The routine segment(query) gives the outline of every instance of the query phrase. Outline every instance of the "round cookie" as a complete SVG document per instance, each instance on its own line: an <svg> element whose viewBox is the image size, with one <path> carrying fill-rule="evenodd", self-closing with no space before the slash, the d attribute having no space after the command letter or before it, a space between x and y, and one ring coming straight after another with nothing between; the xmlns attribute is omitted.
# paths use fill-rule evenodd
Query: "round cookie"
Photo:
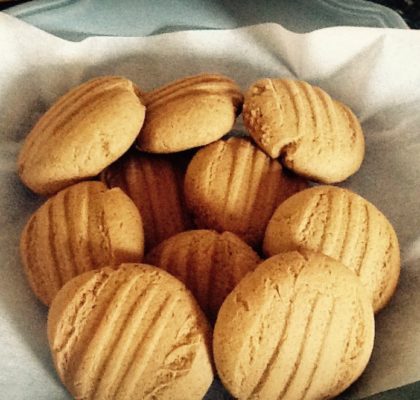
<svg viewBox="0 0 420 400"><path fill-rule="evenodd" d="M229 232L219 233L208 230L194 230L178 234L164 241L146 256L146 262L159 267L172 274L183 282L192 292L211 322L215 321L219 309L225 298L248 272L254 270L261 260L257 254L245 243L235 235Z"/></svg>
<svg viewBox="0 0 420 400"><path fill-rule="evenodd" d="M102 180L110 187L119 187L131 198L138 208L142 217L145 236L145 248L150 249L164 240L178 233L192 228L192 221L184 203L183 181L185 172L183 167L175 160L157 155L141 154L137 152L129 152L124 156L106 169L101 175Z"/></svg>
<svg viewBox="0 0 420 400"><path fill-rule="evenodd" d="M243 138L233 137L225 141L220 140L198 151L189 164L185 178L185 195L188 206L195 218L198 227L213 229L220 231L231 231L253 246L259 245L262 241L266 225L277 206L289 196L308 186L302 179L288 174L283 171L279 162L272 160L248 140Z"/></svg>
<svg viewBox="0 0 420 400"><path fill-rule="evenodd" d="M140 262L143 256L144 244L143 229L140 215L134 203L118 188L108 190L102 182L87 181L71 186L61 191L49 199L31 216L22 233L20 244L21 259L31 287L35 294L44 304L49 305L60 288L68 281L83 272L104 266L117 266L123 262Z"/></svg>
<svg viewBox="0 0 420 400"><path fill-rule="evenodd" d="M73 89L59 99L39 120L26 138L20 152L18 162L19 175L25 185L35 192L43 195L52 194L74 183L96 175L127 151L137 136L143 123L145 115L145 108L139 96L139 91L132 82L124 78L107 76L91 80Z"/></svg>
<svg viewBox="0 0 420 400"><path fill-rule="evenodd" d="M260 264L255 271L247 275L230 294L221 307L214 330L213 349L217 371L226 388L238 399L281 399L285 400L306 399L329 399L341 393L359 377L367 365L373 347L374 333L374 316L370 298L357 276L339 262L324 255L308 251L284 253L273 257Z"/></svg>
<svg viewBox="0 0 420 400"><path fill-rule="evenodd" d="M59 292L53 302L48 315L48 339L55 366L61 380L73 396L78 399L113 399L117 400L154 399L202 399L213 379L210 343L211 332L209 326L191 293L176 279L162 270L143 264L122 264L118 269L104 268L84 273L67 283Z"/></svg>
<svg viewBox="0 0 420 400"><path fill-rule="evenodd" d="M240 111L243 101L243 97L239 87L233 80L225 76L217 74L201 74L178 80L144 95L147 113L144 125L137 139L137 146L140 150L155 153L171 153L205 145L219 139L225 134L232 129L237 115Z"/></svg>
<svg viewBox="0 0 420 400"><path fill-rule="evenodd" d="M245 95L243 110L243 122L253 138L262 149L273 158L282 157L282 161L285 165L296 173L309 179L325 183L331 183L343 181L359 169L364 157L364 137L359 123L356 117L348 107L332 98L324 91L303 81L283 79L261 79L253 84Z"/></svg>
<svg viewBox="0 0 420 400"><path fill-rule="evenodd" d="M376 312L385 306L395 291L400 273L400 257L398 239L392 226L383 214L372 204L360 196L348 190L332 186L318 186L303 191L294 195L280 205L273 215L267 227L263 246L265 254L269 256L291 250L305 248L324 253L340 261L356 273L373 298L373 307Z"/></svg>

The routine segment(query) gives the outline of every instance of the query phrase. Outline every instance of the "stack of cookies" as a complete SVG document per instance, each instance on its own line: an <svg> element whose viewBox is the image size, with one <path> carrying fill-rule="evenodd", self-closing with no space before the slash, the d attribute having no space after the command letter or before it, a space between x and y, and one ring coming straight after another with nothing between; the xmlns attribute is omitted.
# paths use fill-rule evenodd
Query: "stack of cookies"
<svg viewBox="0 0 420 400"><path fill-rule="evenodd" d="M354 112L321 89L305 82L286 79L263 79L255 82L244 95L233 80L220 74L203 74L182 79L147 93L123 77L102 77L86 82L63 96L41 117L27 137L19 154L19 175L25 185L38 194L50 197L28 220L21 237L21 259L30 285L36 297L48 307L48 337L53 360L60 379L76 399L203 399L217 372L226 389L237 399L329 399L341 393L361 375L369 360L374 340L374 315L388 303L398 283L400 264L398 240L389 220L372 204L355 193L331 184L343 181L358 170L364 158L364 137ZM242 136L228 135L241 111L246 131Z"/></svg>

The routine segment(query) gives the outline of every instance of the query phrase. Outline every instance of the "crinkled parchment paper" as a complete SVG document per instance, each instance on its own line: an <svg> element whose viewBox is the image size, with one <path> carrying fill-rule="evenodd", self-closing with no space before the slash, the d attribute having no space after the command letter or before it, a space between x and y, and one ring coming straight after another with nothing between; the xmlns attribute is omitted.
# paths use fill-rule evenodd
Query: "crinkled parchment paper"
<svg viewBox="0 0 420 400"><path fill-rule="evenodd" d="M56 98L73 86L97 75L112 74L123 75L133 80L145 91L176 78L205 71L224 73L236 79L243 89L260 77L293 77L307 80L322 87L334 97L348 104L360 118L365 132L367 144L366 158L360 171L343 184L370 200L390 219L396 229L401 245L403 267L398 290L390 305L377 316L377 332L374 352L369 365L362 377L346 395L357 398L412 382L420 379L420 96L420 31L361 28L329 28L306 34L292 33L275 24L267 24L231 30L179 32L144 38L92 38L76 43L61 40L0 12L0 320L0 392L3 399L65 399L70 398L59 382L53 369L46 340L46 309L35 300L23 274L18 251L19 236L26 219L41 201L21 185L16 174L16 159L21 142L34 123ZM207 398L224 398L216 386Z"/></svg>

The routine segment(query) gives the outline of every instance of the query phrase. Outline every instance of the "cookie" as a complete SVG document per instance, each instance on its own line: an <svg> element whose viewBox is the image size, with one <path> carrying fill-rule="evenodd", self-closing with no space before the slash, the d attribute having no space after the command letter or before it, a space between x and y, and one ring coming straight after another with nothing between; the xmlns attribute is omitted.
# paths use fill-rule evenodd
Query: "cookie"
<svg viewBox="0 0 420 400"><path fill-rule="evenodd" d="M52 194L72 184L96 175L127 151L137 136L144 121L145 109L139 96L139 91L132 82L124 78L107 76L91 80L73 89L58 100L39 120L26 138L20 152L18 162L19 175L24 184L36 193L44 195Z"/></svg>
<svg viewBox="0 0 420 400"><path fill-rule="evenodd" d="M371 355L374 337L374 316L370 298L357 276L339 262L324 255L306 251L284 253L273 257L260 264L255 271L247 275L230 294L221 307L214 330L213 348L216 367L221 380L234 397L240 399L291 399L329 399L342 392L361 375Z"/></svg>
<svg viewBox="0 0 420 400"><path fill-rule="evenodd" d="M188 206L195 218L198 227L233 232L251 245L256 246L261 243L267 223L277 206L289 196L306 187L306 183L301 179L290 175L284 172L279 162L271 159L249 141L243 138L232 137L226 141L220 140L198 151L189 164L185 178L185 195Z"/></svg>
<svg viewBox="0 0 420 400"><path fill-rule="evenodd" d="M372 204L360 196L348 190L332 186L318 186L301 192L291 197L279 206L275 212L267 227L264 240L264 252L269 256L291 250L304 248L321 252L338 260L355 272L372 295L375 312L385 306L396 289L400 270L400 256L398 240L393 227L382 213Z"/></svg>
<svg viewBox="0 0 420 400"><path fill-rule="evenodd" d="M47 201L31 216L22 233L20 245L21 257L26 275L35 294L44 304L49 305L58 291L67 281L84 272L103 266L117 266L123 262L140 262L143 256L144 242L141 218L135 204L118 188L109 190L100 182L87 181L74 185L61 191Z"/></svg>
<svg viewBox="0 0 420 400"><path fill-rule="evenodd" d="M210 351L210 330L207 322L193 297L183 284L166 272L144 264L123 264L116 270L107 267L85 273L68 282L59 292L53 302L48 315L48 339L55 366L60 378L75 399L113 399L117 400L146 399L192 399L202 400L213 379L213 375Z"/></svg>
<svg viewBox="0 0 420 400"><path fill-rule="evenodd" d="M258 255L245 243L235 235L229 232L219 233L209 230L193 230L178 234L168 239L152 250L146 257L146 262L161 268L172 274L183 282L192 292L203 310L211 321L215 321L219 309L225 298L245 275L256 267L261 261Z"/></svg>
<svg viewBox="0 0 420 400"><path fill-rule="evenodd" d="M106 169L101 175L101 179L110 187L120 187L134 202L138 208L142 217L145 236L146 249L150 249L164 240L178 233L192 228L191 218L185 206L183 190L183 180L185 171L178 161L167 157L156 155L149 155L145 153L130 152Z"/></svg>
<svg viewBox="0 0 420 400"><path fill-rule="evenodd" d="M178 80L144 95L147 113L144 125L137 139L137 147L143 151L155 153L171 153L205 145L219 139L232 129L237 115L240 111L242 105L243 97L237 84L231 79L225 76L217 74L202 74Z"/></svg>
<svg viewBox="0 0 420 400"><path fill-rule="evenodd" d="M284 164L296 173L309 179L325 183L340 182L356 172L360 168L364 155L364 138L360 124L354 114L347 106L333 99L324 91L303 81L299 81L284 79L262 79L253 84L245 95L243 110L243 119L246 127L257 144L269 155L273 158L281 157Z"/></svg>

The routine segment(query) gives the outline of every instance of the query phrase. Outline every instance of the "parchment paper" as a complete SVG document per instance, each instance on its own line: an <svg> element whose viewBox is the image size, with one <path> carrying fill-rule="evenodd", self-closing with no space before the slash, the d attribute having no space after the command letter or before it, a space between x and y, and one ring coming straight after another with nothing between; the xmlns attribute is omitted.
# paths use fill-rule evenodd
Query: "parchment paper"
<svg viewBox="0 0 420 400"><path fill-rule="evenodd" d="M334 97L348 104L361 119L367 142L366 158L360 171L343 184L370 200L390 219L396 230L401 244L403 268L398 290L390 305L378 315L375 348L370 364L360 380L344 397L358 398L415 381L420 379L420 116L420 31L361 28L328 28L308 34L293 34L275 23L224 31L194 31L173 33L145 38L90 38L79 43L67 42L52 36L0 12L0 332L0 398L11 399L65 399L70 398L56 377L49 354L45 330L47 310L36 301L27 284L19 259L18 246L21 229L31 213L42 202L22 186L16 175L16 158L21 142L34 123L56 98L73 86L97 75L112 74L123 75L133 80L145 91L176 78L205 71L224 73L236 79L243 89L260 77L296 77L321 86ZM207 398L223 398L214 390Z"/></svg>

